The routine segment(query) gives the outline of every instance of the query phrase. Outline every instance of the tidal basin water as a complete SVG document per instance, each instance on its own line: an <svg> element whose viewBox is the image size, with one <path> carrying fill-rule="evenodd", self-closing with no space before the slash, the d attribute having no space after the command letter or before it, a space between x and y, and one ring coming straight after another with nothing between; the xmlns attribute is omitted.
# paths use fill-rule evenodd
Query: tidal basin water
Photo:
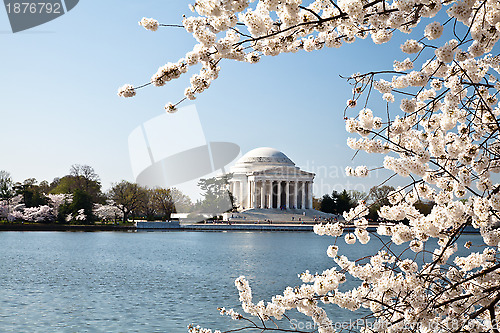
<svg viewBox="0 0 500 333"><path fill-rule="evenodd" d="M333 243L333 238L310 233L220 232L88 233L52 232L0 232L0 332L187 332L187 324L194 323L206 327L224 329L239 327L237 323L219 315L217 307L240 309L234 279L243 274L250 280L255 301L262 299L270 300L271 296L281 293L286 286L296 286L302 284L296 274L307 270L318 273L336 264L326 256L326 248ZM341 240L339 254L344 253L354 260L380 248L380 242L375 240L364 246L357 244L349 247ZM353 320L367 311L356 314L330 307L331 318L339 323ZM305 326L309 324L304 316L292 313L292 317ZM479 241L479 235L467 235L468 239ZM458 249L463 249L463 240Z"/></svg>

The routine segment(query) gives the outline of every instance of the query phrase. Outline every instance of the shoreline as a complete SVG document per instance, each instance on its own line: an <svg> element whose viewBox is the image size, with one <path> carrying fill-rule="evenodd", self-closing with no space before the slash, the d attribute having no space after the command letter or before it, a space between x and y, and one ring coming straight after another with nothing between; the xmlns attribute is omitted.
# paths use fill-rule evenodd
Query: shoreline
<svg viewBox="0 0 500 333"><path fill-rule="evenodd" d="M282 224L277 223L271 224L229 224L225 223L189 224L170 223L160 222L138 222L139 227L133 225L129 226L115 225L72 225L50 224L28 224L8 223L0 224L0 232L154 232L183 231L221 232L230 231L276 231L313 232L313 224L304 224L300 225Z"/></svg>
<svg viewBox="0 0 500 333"><path fill-rule="evenodd" d="M49 224L29 224L7 223L0 224L0 232L175 232L189 231L208 232L233 232L244 231L267 232L313 232L314 223L302 224L280 223L267 224L245 223L230 224L224 223L205 223L185 224L162 222L137 222L137 225L71 225ZM467 226L463 233L466 234L479 234L479 230ZM378 225L369 225L367 230L371 232L375 232ZM347 226L344 231L350 232L354 231L354 226Z"/></svg>
<svg viewBox="0 0 500 333"><path fill-rule="evenodd" d="M72 225L50 224L30 224L8 223L0 223L0 232L17 231L25 232L34 231L53 231L58 232L62 231L75 232L84 232L107 231L115 231L124 232L135 231L137 228L134 226L110 225Z"/></svg>

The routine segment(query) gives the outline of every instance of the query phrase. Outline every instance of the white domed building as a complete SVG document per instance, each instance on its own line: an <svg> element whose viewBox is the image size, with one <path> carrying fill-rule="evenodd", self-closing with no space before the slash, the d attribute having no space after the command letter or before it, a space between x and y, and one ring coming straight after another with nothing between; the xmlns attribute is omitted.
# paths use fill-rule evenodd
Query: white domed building
<svg viewBox="0 0 500 333"><path fill-rule="evenodd" d="M315 174L301 170L282 152L272 148L265 147L252 150L239 159L231 169L233 176L230 181L229 188L235 200L235 203L240 211L252 209L314 209L312 204L313 192L312 187Z"/></svg>

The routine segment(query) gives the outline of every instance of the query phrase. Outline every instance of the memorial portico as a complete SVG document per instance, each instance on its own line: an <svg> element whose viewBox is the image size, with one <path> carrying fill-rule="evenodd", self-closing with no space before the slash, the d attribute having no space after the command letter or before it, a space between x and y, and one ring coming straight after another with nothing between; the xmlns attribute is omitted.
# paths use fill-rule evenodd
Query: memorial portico
<svg viewBox="0 0 500 333"><path fill-rule="evenodd" d="M233 176L230 181L230 189L240 210L244 210L257 208L270 209L312 209L312 189L314 174L299 169L284 153L272 148L257 148L244 155L231 169Z"/></svg>

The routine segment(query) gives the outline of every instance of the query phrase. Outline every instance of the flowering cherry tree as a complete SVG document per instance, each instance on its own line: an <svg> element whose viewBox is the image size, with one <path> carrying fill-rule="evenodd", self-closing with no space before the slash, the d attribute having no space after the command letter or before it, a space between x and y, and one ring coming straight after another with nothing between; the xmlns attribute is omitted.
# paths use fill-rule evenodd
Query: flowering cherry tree
<svg viewBox="0 0 500 333"><path fill-rule="evenodd" d="M122 219L123 217L123 213L115 204L112 200L107 200L109 201L105 204L95 204L93 208L93 212L95 216L99 219L103 221L113 221L117 219Z"/></svg>
<svg viewBox="0 0 500 333"><path fill-rule="evenodd" d="M7 219L9 215L9 204L5 201L0 201L0 220Z"/></svg>
<svg viewBox="0 0 500 333"><path fill-rule="evenodd" d="M244 315L222 308L220 313L249 323L246 328L262 331L292 331L278 328L269 322L286 318L286 312L295 309L312 318L319 332L334 332L332 321L321 304L333 304L354 311L362 307L370 310L374 325L364 327L363 332L497 332L500 308L500 275L499 244L500 184L495 184L493 175L500 172L499 109L498 101L500 60L496 43L500 37L500 2L496 0L319 0L313 1L291 0L199 0L190 8L196 15L183 18L183 26L198 42L184 58L160 67L147 84L136 86L126 84L117 93L124 97L133 97L138 89L149 85L162 86L188 72L193 65L201 64L201 71L192 75L183 100L165 105L166 112L175 112L178 103L186 99L193 100L218 78L223 61L232 60L255 63L262 57L302 51L310 52L354 42L358 38L371 38L374 44L387 43L398 31L410 36L401 46L401 51L407 55L395 60L393 68L383 71L355 74L347 79L353 88L345 110L346 131L358 136L347 140L348 146L357 151L384 154L383 168L410 180L406 186L398 188L389 195L390 205L380 207L379 216L387 220L396 221L396 225L380 225L374 233L368 232L368 207L362 202L344 215L346 222L315 226L315 233L344 239L347 244L366 243L375 237L385 245L379 252L358 260L342 255L335 244L330 246L326 254L334 259L337 266L315 275L306 272L300 275L303 284L296 288L287 288L269 302L254 302L249 283L243 276L236 280ZM467 226L477 229L483 237L480 244L466 243L466 247L482 246L481 250L464 257L456 255L457 241ZM429 215L424 216L414 207L417 200L433 200L436 204ZM388 108L374 112L367 107L373 98L377 98L376 90ZM139 24L152 32L165 25L153 19L143 18ZM346 169L347 175L365 177L371 172L364 166ZM348 277L360 281L356 288L346 291L338 290ZM425 27L423 35L416 36L413 30L422 23ZM395 252L390 244L407 246L403 252ZM213 332L196 326L190 326L190 332ZM437 240L437 247L425 247L431 239ZM345 234L346 226L354 231Z"/></svg>
<svg viewBox="0 0 500 333"><path fill-rule="evenodd" d="M22 195L16 195L8 200L4 200L0 201L0 219L7 219L8 221L12 221L21 217L22 215L22 211L26 205L22 204L23 199Z"/></svg>
<svg viewBox="0 0 500 333"><path fill-rule="evenodd" d="M55 219L54 209L46 205L42 205L42 206L26 208L27 207L19 207L15 210L10 213L8 219L12 221L18 220L20 221L24 221L36 223L47 222L53 222Z"/></svg>
<svg viewBox="0 0 500 333"><path fill-rule="evenodd" d="M56 216L59 211L59 208L64 204L71 203L73 198L73 194L48 194L47 196L50 201L50 206L54 209Z"/></svg>
<svg viewBox="0 0 500 333"><path fill-rule="evenodd" d="M48 194L47 197L49 201L48 205L43 205L36 207L27 207L22 203L23 199L22 195L18 195L7 201L0 201L0 219L5 218L10 221L24 221L36 223L45 222L54 222L58 214L60 206L65 203L72 201L72 194Z"/></svg>
<svg viewBox="0 0 500 333"><path fill-rule="evenodd" d="M23 212L23 216L21 219L26 221L38 223L43 222L51 222L55 220L54 208L47 206L49 205L41 205L43 206L29 208L25 208Z"/></svg>
<svg viewBox="0 0 500 333"><path fill-rule="evenodd" d="M77 221L84 221L88 218L87 217L85 213L84 209L80 209L77 211L77 215L73 218ZM72 216L70 215L68 215L68 218Z"/></svg>

